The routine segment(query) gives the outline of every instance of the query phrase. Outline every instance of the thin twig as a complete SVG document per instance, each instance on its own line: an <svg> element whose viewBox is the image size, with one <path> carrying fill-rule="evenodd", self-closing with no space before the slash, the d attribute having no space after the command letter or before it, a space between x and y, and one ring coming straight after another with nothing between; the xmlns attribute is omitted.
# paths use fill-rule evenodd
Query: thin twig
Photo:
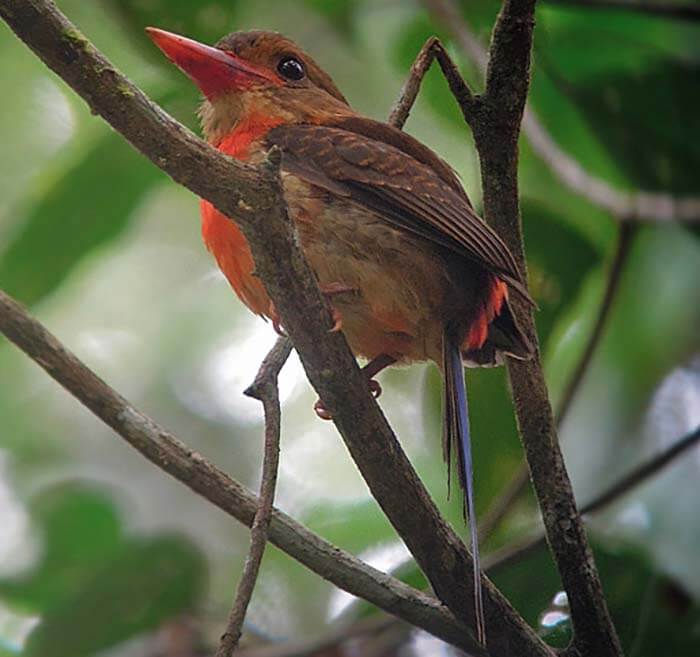
<svg viewBox="0 0 700 657"><path fill-rule="evenodd" d="M593 327L588 337L582 354L563 391L556 415L556 427L560 429L569 412L571 404L581 385L602 335L615 299L624 267L637 226L630 222L621 222L614 256L610 266L605 288ZM486 541L514 507L515 503L526 488L529 478L526 462L521 462L507 486L492 503L479 524L480 540Z"/></svg>
<svg viewBox="0 0 700 657"><path fill-rule="evenodd" d="M581 514L590 514L595 513L608 506L659 472L691 448L700 444L700 426L665 450L635 468L629 473L581 507ZM544 533L540 530L534 534L505 547L487 556L484 560L484 569L493 572L518 561L534 551L546 545Z"/></svg>
<svg viewBox="0 0 700 657"><path fill-rule="evenodd" d="M455 64L437 37L430 37L421 48L412 65L407 78L400 92L399 96L390 113L387 122L398 128L403 128L417 97L422 82L433 61L437 59L443 73L453 94L458 101L460 108L471 117L475 108L477 101Z"/></svg>
<svg viewBox="0 0 700 657"><path fill-rule="evenodd" d="M291 344L287 338L280 337L263 361L252 385L244 393L262 402L264 413L264 454L258 506L251 527L249 551L230 613L226 630L222 636L215 657L230 657L235 651L242 632L242 628L258 575L268 537L268 529L272 514L279 462L279 454L281 415L278 384L278 375L291 353Z"/></svg>
<svg viewBox="0 0 700 657"><path fill-rule="evenodd" d="M152 103L111 65L49 0L0 0L0 15L23 41L89 103L90 107L175 180L214 204L225 216L235 218L251 249L257 271L294 345L311 384L330 413L371 492L429 580L438 598L460 619L473 618L472 558L461 540L439 512L374 399L342 333L327 331L332 324L329 307L303 254L287 214L275 161L270 166L252 167L237 163L206 145ZM495 656L547 656L550 650L486 577L483 586L487 619L493 638L488 647Z"/></svg>
<svg viewBox="0 0 700 657"><path fill-rule="evenodd" d="M659 17L689 21L700 21L700 5L684 2L660 2L652 0L545 0L546 4L580 7L595 10L625 10Z"/></svg>
<svg viewBox="0 0 700 657"><path fill-rule="evenodd" d="M630 473L591 500L582 507L582 513L593 513L608 505L664 468L686 451L700 442L700 426L657 455L651 458L646 462L638 466Z"/></svg>
<svg viewBox="0 0 700 657"><path fill-rule="evenodd" d="M597 314L594 325L586 342L584 350L562 393L557 410L557 427L561 427L568 415L573 400L580 387L591 362L594 353L599 343L608 320L619 286L622 275L629 253L633 238L637 231L637 226L629 222L622 221L620 225L616 247L612 262L610 266L605 289Z"/></svg>
<svg viewBox="0 0 700 657"><path fill-rule="evenodd" d="M560 147L532 109L528 107L523 118L523 131L533 149L549 168L552 174L564 185L617 218L623 220L646 222L682 222L695 223L700 221L700 199L696 196L675 196L671 194L638 189L628 192L617 189L604 180L587 171L579 162Z"/></svg>
<svg viewBox="0 0 700 657"><path fill-rule="evenodd" d="M102 380L64 346L21 306L0 290L0 331L38 364L74 397L152 463L245 525L251 526L259 503L259 498L135 408ZM270 541L308 568L347 592L362 598L382 609L453 644L468 650L474 646L470 633L445 607L433 598L364 563L347 552L329 543L279 510L273 509L269 530Z"/></svg>

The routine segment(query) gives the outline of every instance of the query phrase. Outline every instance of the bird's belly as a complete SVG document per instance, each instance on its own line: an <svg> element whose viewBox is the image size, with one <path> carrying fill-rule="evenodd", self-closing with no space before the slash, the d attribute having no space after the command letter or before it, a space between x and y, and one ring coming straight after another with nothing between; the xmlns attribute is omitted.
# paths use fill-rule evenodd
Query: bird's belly
<svg viewBox="0 0 700 657"><path fill-rule="evenodd" d="M454 287L448 277L444 260L433 246L424 240L394 228L383 219L364 207L337 197L330 197L310 186L285 180L285 194L290 214L295 221L305 253L323 289L339 285L353 290L333 294L329 300L342 317L342 329L354 353L369 359L386 353L401 361L440 360L445 301Z"/></svg>
<svg viewBox="0 0 700 657"><path fill-rule="evenodd" d="M297 227L304 252L322 287L344 286L353 290L334 294L329 299L342 318L342 329L354 354L371 359L381 354L388 354L400 361L440 360L443 328L453 315L467 321L475 309L468 302L473 296L470 290L478 281L470 281L469 271L462 268L458 282L436 247L424 240L394 228L383 219L362 206L340 199L290 177L283 177L289 213ZM201 202L203 240L237 295L256 314L270 317L271 302L259 278L254 275L254 264L248 243L236 225L206 201Z"/></svg>

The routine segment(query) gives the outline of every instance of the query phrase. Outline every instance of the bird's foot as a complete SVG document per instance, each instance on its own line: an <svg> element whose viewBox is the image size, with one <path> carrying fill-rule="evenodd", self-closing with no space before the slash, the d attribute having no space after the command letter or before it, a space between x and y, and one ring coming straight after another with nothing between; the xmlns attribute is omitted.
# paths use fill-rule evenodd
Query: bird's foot
<svg viewBox="0 0 700 657"><path fill-rule="evenodd" d="M274 304L270 301L268 312L274 331L281 337L288 337L284 329L281 324L281 319L275 308Z"/></svg>
<svg viewBox="0 0 700 657"><path fill-rule="evenodd" d="M333 333L341 331L343 326L343 320L341 314L332 304L330 308L333 321L333 326L329 329L329 333Z"/></svg>
<svg viewBox="0 0 700 657"><path fill-rule="evenodd" d="M320 289L325 296L330 299L335 296L346 293L357 294L359 293L359 288L351 286L338 282L334 282L320 285ZM328 331L332 333L341 331L343 326L343 321L342 316L335 306L330 303L333 322L333 326Z"/></svg>
<svg viewBox="0 0 700 657"><path fill-rule="evenodd" d="M366 378L369 390L375 399L379 398L382 393L382 388L378 381L372 378L377 374L384 369L394 363L396 359L386 354L382 354L372 360L362 368L362 373ZM319 398L314 405L314 410L320 419L328 420L332 420L333 416L325 407Z"/></svg>

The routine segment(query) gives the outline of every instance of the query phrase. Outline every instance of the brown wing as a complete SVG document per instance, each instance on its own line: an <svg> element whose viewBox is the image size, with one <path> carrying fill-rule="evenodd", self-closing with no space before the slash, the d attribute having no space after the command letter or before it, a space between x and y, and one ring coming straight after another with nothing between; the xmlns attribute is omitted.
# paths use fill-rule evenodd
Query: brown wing
<svg viewBox="0 0 700 657"><path fill-rule="evenodd" d="M352 130L336 127L309 125L280 126L270 131L267 143L279 146L283 154L282 169L337 194L341 194L376 211L393 224L460 253L506 279L514 288L529 300L513 256L500 238L474 211L455 175L447 165L422 144L409 138L408 147L390 129L382 133L376 126L388 128L382 124L358 118L351 120L362 124L364 135L354 125ZM384 140L378 139L373 132L382 134ZM436 166L429 156L442 165Z"/></svg>

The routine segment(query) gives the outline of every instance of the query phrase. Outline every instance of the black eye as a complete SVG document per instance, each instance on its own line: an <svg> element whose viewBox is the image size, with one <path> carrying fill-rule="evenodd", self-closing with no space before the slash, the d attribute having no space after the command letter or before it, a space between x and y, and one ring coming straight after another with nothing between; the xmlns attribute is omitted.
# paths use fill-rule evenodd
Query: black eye
<svg viewBox="0 0 700 657"><path fill-rule="evenodd" d="M285 78L289 80L298 81L304 78L305 74L304 66L297 58L290 56L284 56L279 62L277 68L278 72Z"/></svg>

